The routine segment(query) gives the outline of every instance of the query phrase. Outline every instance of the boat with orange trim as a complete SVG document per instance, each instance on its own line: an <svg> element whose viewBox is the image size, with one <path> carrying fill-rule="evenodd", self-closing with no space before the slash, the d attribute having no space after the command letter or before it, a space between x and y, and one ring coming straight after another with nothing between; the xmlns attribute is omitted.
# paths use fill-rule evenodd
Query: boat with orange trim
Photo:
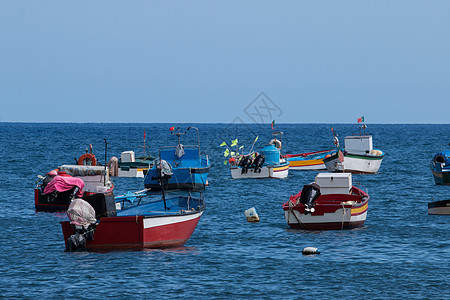
<svg viewBox="0 0 450 300"><path fill-rule="evenodd" d="M324 159L333 155L336 153L336 150L332 149L330 150L326 150L294 154L289 154L283 155L283 158L287 158L289 160L290 166L289 164L290 169L297 170L325 170L327 169L324 163L323 159Z"/></svg>

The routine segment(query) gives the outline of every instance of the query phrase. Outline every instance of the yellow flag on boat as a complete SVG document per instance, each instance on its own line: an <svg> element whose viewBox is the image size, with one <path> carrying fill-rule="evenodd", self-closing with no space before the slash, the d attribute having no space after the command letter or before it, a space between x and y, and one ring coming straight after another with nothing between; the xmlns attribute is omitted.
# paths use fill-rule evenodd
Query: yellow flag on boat
<svg viewBox="0 0 450 300"><path fill-rule="evenodd" d="M227 163L227 161L224 161L224 165L228 164Z"/></svg>
<svg viewBox="0 0 450 300"><path fill-rule="evenodd" d="M226 149L224 153L224 155L226 158L229 154L230 153L229 149Z"/></svg>
<svg viewBox="0 0 450 300"><path fill-rule="evenodd" d="M220 144L220 146L225 146L226 144L226 142L222 142L224 143Z"/></svg>
<svg viewBox="0 0 450 300"><path fill-rule="evenodd" d="M254 142L256 142L258 140L259 136L256 137Z"/></svg>
<svg viewBox="0 0 450 300"><path fill-rule="evenodd" d="M232 147L237 145L238 143L238 139L236 139L232 141L231 146Z"/></svg>
<svg viewBox="0 0 450 300"><path fill-rule="evenodd" d="M231 156L235 156L235 152L232 151L231 154Z"/></svg>
<svg viewBox="0 0 450 300"><path fill-rule="evenodd" d="M244 149L244 146L240 146L239 149L240 151L243 147Z"/></svg>

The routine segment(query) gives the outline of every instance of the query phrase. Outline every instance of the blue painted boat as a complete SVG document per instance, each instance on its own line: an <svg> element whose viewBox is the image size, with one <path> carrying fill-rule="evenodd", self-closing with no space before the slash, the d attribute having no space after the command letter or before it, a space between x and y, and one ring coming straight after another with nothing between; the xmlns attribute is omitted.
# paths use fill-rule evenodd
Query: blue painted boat
<svg viewBox="0 0 450 300"><path fill-rule="evenodd" d="M170 132L178 137L178 144L175 146L168 146L160 148L159 153L159 158L151 169L149 169L144 179L144 185L147 189L158 190L162 187L165 189L204 189L207 184L207 178L210 167L210 162L207 155L202 155L201 152L198 129L194 127L189 127L184 133L180 133L178 126L178 132ZM198 136L198 145L183 145L180 141L180 136L185 134L191 129L196 129Z"/></svg>
<svg viewBox="0 0 450 300"><path fill-rule="evenodd" d="M229 161L230 165L231 175L233 179L248 178L287 178L289 171L289 160L281 156L281 140L274 138L259 153L253 152L246 155L242 155L236 159ZM276 132L272 135L282 135L282 132Z"/></svg>
<svg viewBox="0 0 450 300"><path fill-rule="evenodd" d="M430 168L434 177L435 183L439 185L450 185L450 150L446 150L436 154L433 158L430 165Z"/></svg>
<svg viewBox="0 0 450 300"><path fill-rule="evenodd" d="M323 160L327 157L334 155L338 151L334 149L329 150L325 150L305 153L293 154L287 154L282 157L289 160L290 166L289 164L290 169L297 170L327 170Z"/></svg>

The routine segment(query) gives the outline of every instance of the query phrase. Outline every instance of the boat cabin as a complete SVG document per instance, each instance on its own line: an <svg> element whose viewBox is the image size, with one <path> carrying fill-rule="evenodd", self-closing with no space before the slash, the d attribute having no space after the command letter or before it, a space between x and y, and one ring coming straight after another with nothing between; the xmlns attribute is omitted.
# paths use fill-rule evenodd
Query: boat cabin
<svg viewBox="0 0 450 300"><path fill-rule="evenodd" d="M373 136L370 135L366 136L349 136L345 137L345 151L352 154L358 154L362 155L371 154L373 149L372 137Z"/></svg>
<svg viewBox="0 0 450 300"><path fill-rule="evenodd" d="M322 195L333 194L350 194L352 187L352 173L319 173L315 179L315 183L320 186L320 192Z"/></svg>

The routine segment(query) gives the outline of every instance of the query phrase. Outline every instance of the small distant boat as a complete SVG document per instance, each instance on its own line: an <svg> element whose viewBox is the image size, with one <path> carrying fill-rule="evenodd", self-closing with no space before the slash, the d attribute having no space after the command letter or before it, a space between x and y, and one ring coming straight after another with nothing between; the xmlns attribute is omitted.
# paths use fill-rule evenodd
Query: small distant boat
<svg viewBox="0 0 450 300"><path fill-rule="evenodd" d="M148 155L136 156L134 151L123 151L119 160L118 161L118 168L117 177L135 177L144 178L150 168L154 166L156 159L153 155Z"/></svg>
<svg viewBox="0 0 450 300"><path fill-rule="evenodd" d="M79 165L63 165L49 172L44 176L40 176L35 189L35 207L36 211L63 211L68 209L71 201L76 198L81 198L93 204L106 198L114 199L113 191L114 187L113 183L109 180L109 170L103 166Z"/></svg>
<svg viewBox="0 0 450 300"><path fill-rule="evenodd" d="M178 132L170 132L178 137L178 144L175 146L166 146L159 149L159 158L151 169L149 169L144 179L144 183L145 187L154 190L160 190L161 186L158 179L160 172L166 179L164 189L204 189L207 184L207 178L210 167L210 162L207 155L202 155L200 145L199 132L196 127L189 127L184 133L180 133L180 128L178 127ZM191 129L197 130L198 141L197 145L183 145L180 141L180 136L186 134Z"/></svg>
<svg viewBox="0 0 450 300"><path fill-rule="evenodd" d="M324 163L323 159L327 157L331 156L338 151L334 149L329 150L325 150L305 153L293 154L287 154L282 157L289 160L289 168L295 170L325 170L327 169Z"/></svg>
<svg viewBox="0 0 450 300"><path fill-rule="evenodd" d="M437 201L429 203L428 204L428 214L431 215L450 215L450 200L440 200L442 201Z"/></svg>
<svg viewBox="0 0 450 300"><path fill-rule="evenodd" d="M430 165L430 168L434 177L435 183L435 184L442 185L450 185L450 150L446 150L436 154L433 158Z"/></svg>
<svg viewBox="0 0 450 300"><path fill-rule="evenodd" d="M290 199L282 206L288 226L294 229L317 230L336 230L356 228L363 226L367 216L369 196L366 192L359 188L352 185L352 177L351 173L319 173L316 177L314 183L305 185L298 194L290 196Z"/></svg>
<svg viewBox="0 0 450 300"><path fill-rule="evenodd" d="M156 158L150 154L146 154L146 149L150 147L146 145L146 134L144 130L143 146L138 146L143 148L143 155L136 155L134 151L125 151L121 152L120 158L113 157L107 165L110 166L112 176L123 177L137 177L144 178L147 173L148 169L153 168Z"/></svg>
<svg viewBox="0 0 450 300"><path fill-rule="evenodd" d="M338 147L338 150L332 155L323 159L326 167L329 172L342 172L370 174L371 173L377 173L380 167L385 154L383 151L373 148L372 135L358 135L345 137L344 151ZM363 124L362 127L365 131L367 125Z"/></svg>
<svg viewBox="0 0 450 300"><path fill-rule="evenodd" d="M133 249L138 250L149 248L165 248L182 246L189 240L195 229L206 206L203 196L195 197L190 194L167 197L164 192L161 196L150 194L149 189L117 197L115 201L133 203L119 211L110 212L106 217L103 209L96 209L83 200L77 199L72 202L67 213L70 220L61 222L66 249L68 251ZM143 200L152 196L156 196L157 200ZM139 203L134 204L135 200Z"/></svg>
<svg viewBox="0 0 450 300"><path fill-rule="evenodd" d="M241 155L235 158L234 157L229 160L232 179L251 178L285 178L288 176L289 168L289 160L281 156L281 141L275 138L259 152L252 152L246 155ZM273 135L281 135L281 132L277 132Z"/></svg>

